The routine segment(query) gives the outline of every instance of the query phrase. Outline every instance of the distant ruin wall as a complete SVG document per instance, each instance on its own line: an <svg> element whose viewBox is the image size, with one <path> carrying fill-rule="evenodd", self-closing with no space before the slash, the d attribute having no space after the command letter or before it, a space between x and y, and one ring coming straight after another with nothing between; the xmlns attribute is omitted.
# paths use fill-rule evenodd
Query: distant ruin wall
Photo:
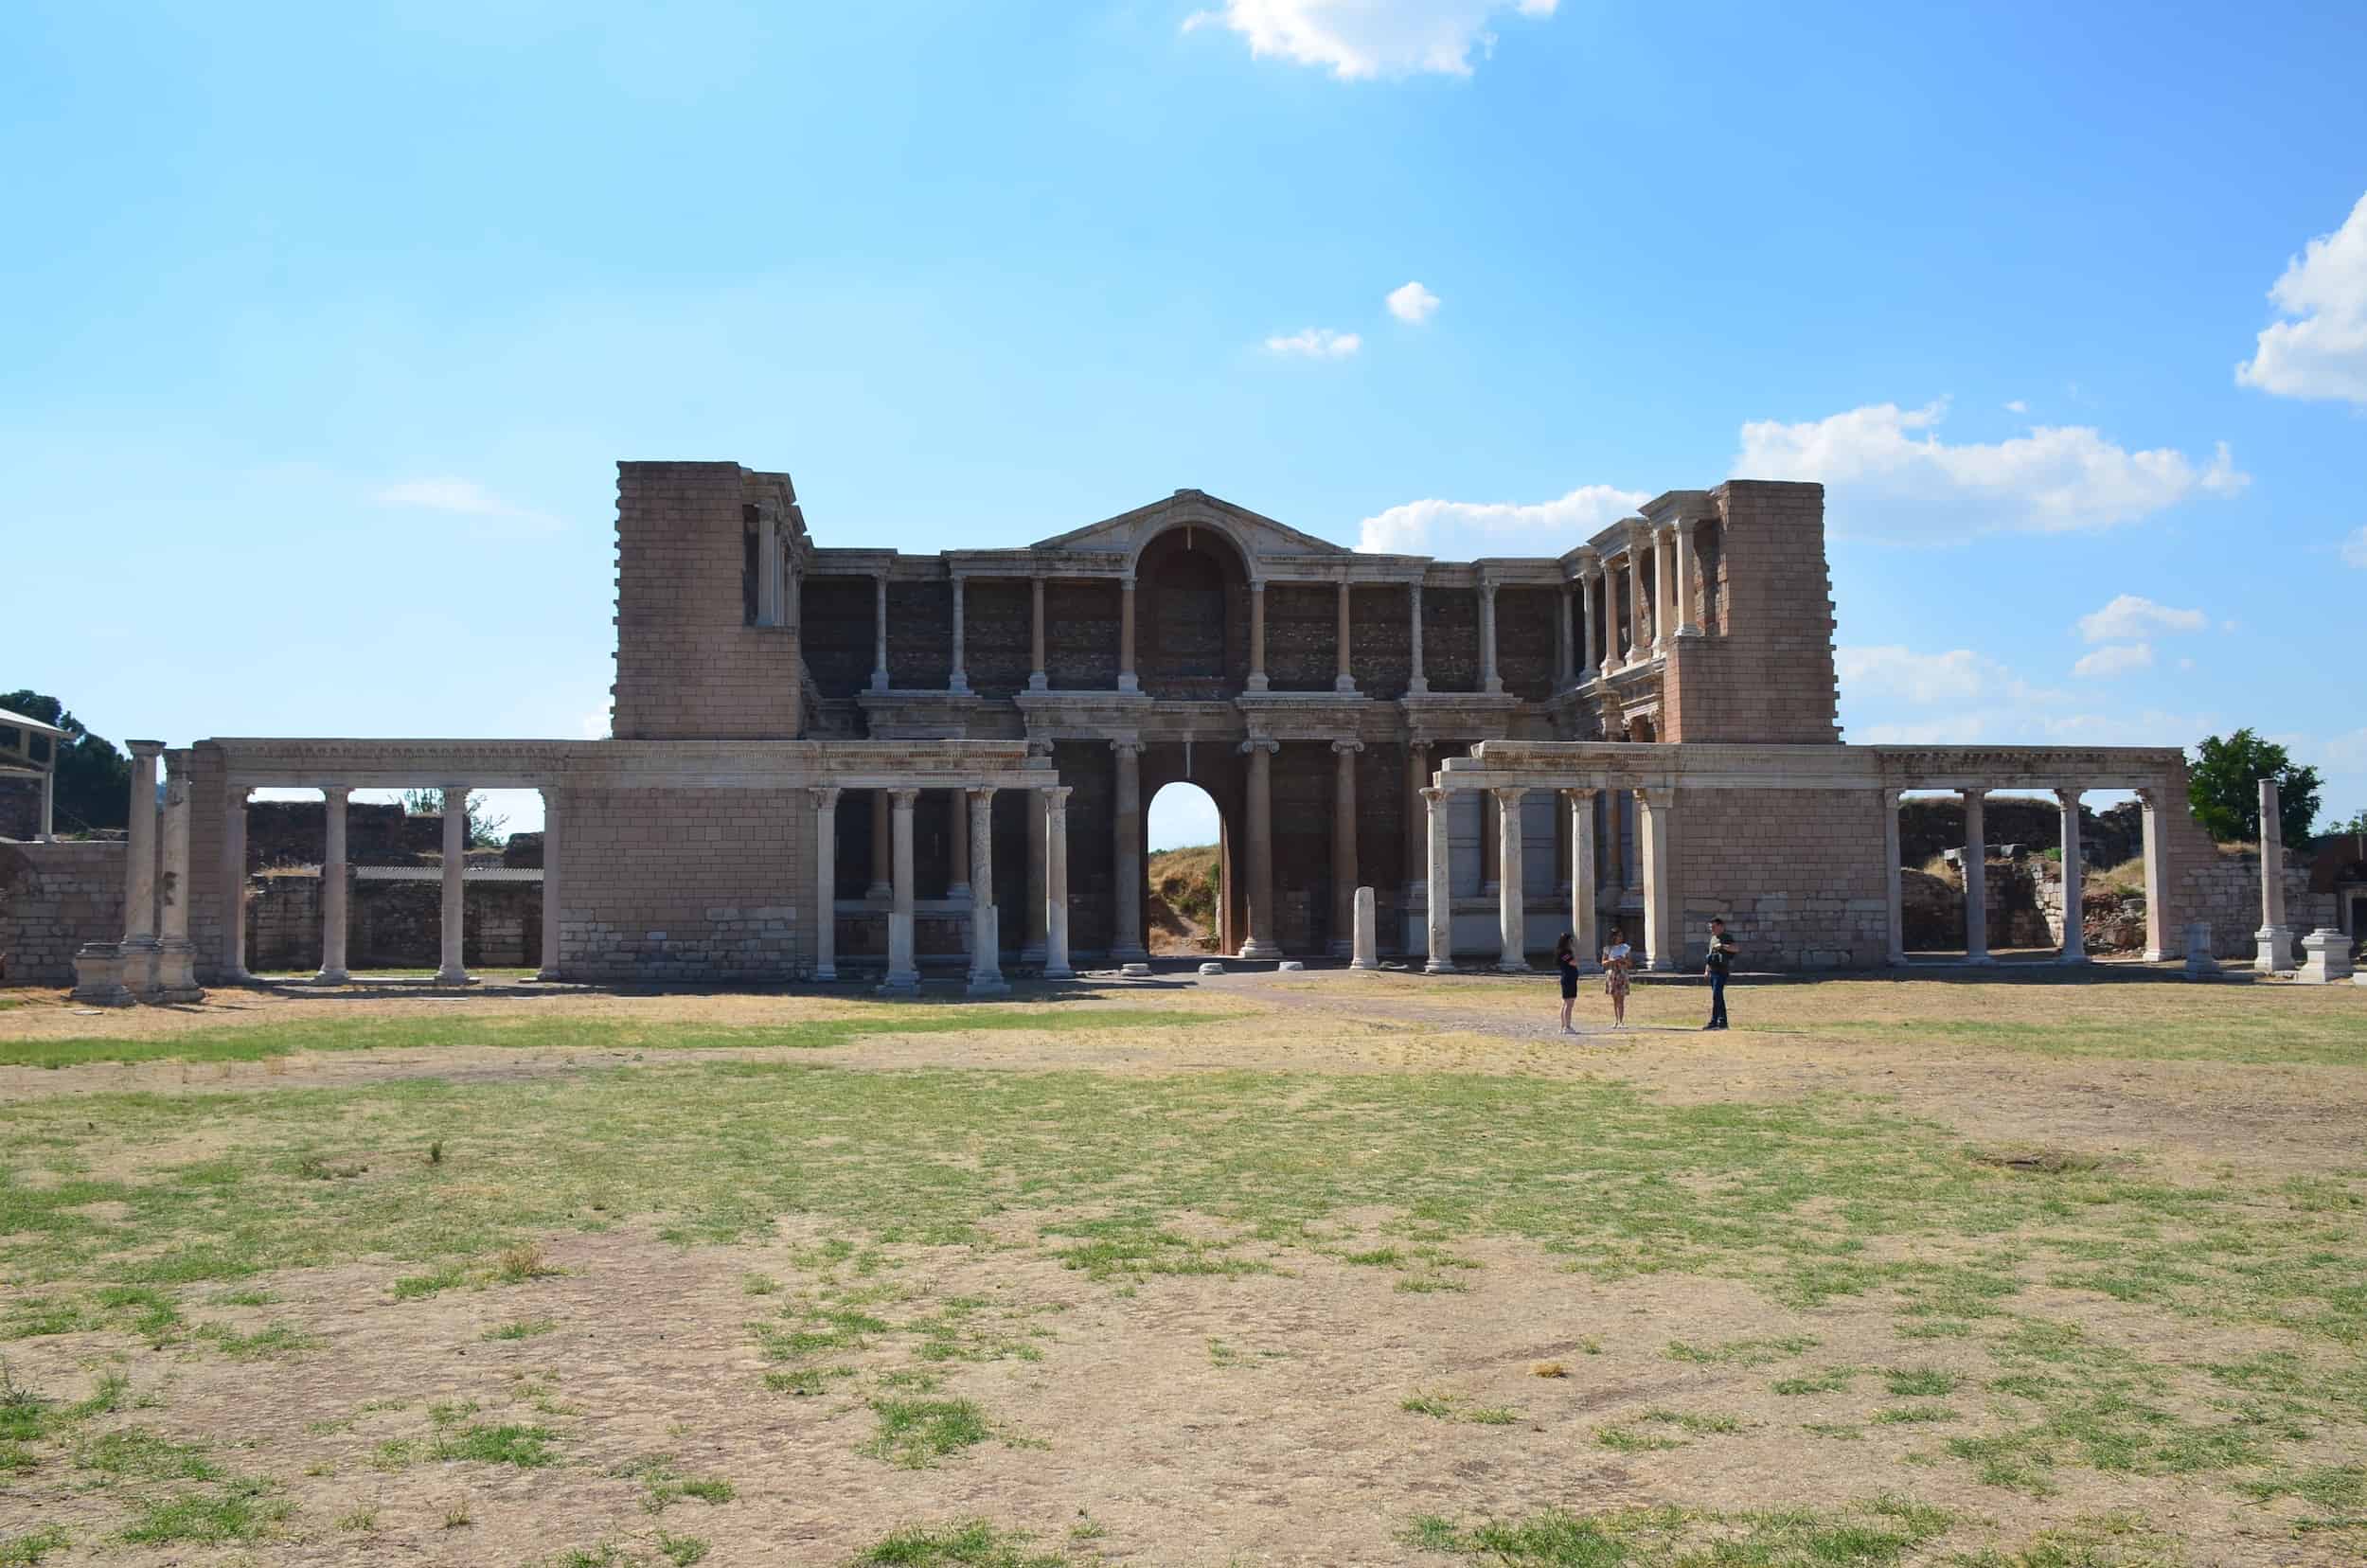
<svg viewBox="0 0 2367 1568"><path fill-rule="evenodd" d="M118 940L123 934L124 842L118 839L33 844L0 844L0 980L10 986L64 986L73 984L72 955L84 942Z"/></svg>
<svg viewBox="0 0 2367 1568"><path fill-rule="evenodd" d="M347 902L347 963L350 971L434 967L440 961L442 887L437 880L353 880ZM255 973L317 970L322 954L321 879L317 874L283 873L250 879L247 902L248 965ZM541 882L464 882L464 963L474 968L521 968L540 965L543 900Z"/></svg>

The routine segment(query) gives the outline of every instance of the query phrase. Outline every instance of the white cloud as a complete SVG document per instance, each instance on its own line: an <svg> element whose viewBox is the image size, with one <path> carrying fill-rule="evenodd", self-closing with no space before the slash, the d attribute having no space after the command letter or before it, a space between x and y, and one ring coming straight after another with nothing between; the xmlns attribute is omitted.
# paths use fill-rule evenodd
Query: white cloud
<svg viewBox="0 0 2367 1568"><path fill-rule="evenodd" d="M1336 359L1353 356L1361 347L1361 335L1354 333L1344 333L1326 329L1307 328L1295 333L1268 336L1263 346L1268 352L1283 356L1326 359Z"/></svg>
<svg viewBox="0 0 2367 1568"><path fill-rule="evenodd" d="M2363 526L2345 540L2340 547L2340 557L2347 565L2358 568L2367 568L2367 526Z"/></svg>
<svg viewBox="0 0 2367 1568"><path fill-rule="evenodd" d="M2134 710L2117 702L2107 713L2084 708L2085 696L2027 681L2002 661L1968 649L1931 653L1895 646L1842 647L1835 653L1845 738L1853 742L1881 744L1970 743L2184 745L2224 724L2215 713L2186 714L2153 708Z"/></svg>
<svg viewBox="0 0 2367 1568"><path fill-rule="evenodd" d="M1275 56L1302 64L1326 67L1342 81L1430 73L1468 77L1475 46L1484 58L1491 53L1497 39L1488 25L1493 17L1507 10L1534 20L1553 16L1558 0L1224 0L1219 9L1191 13L1183 24L1187 32L1214 24L1245 37L1255 57Z"/></svg>
<svg viewBox="0 0 2367 1568"><path fill-rule="evenodd" d="M2002 405L2005 410L2019 415L2027 413L2028 409L2027 403L2024 400L2018 399L2007 401Z"/></svg>
<svg viewBox="0 0 2367 1568"><path fill-rule="evenodd" d="M2109 644L2082 656L2073 664L2073 672L2077 677L2094 679L2109 678L2136 670L2151 668L2154 662L2154 650L2148 642Z"/></svg>
<svg viewBox="0 0 2367 1568"><path fill-rule="evenodd" d="M2087 426L2034 427L2029 435L1993 443L1946 444L1933 432L1947 415L1945 399L1917 409L1871 404L1806 423L1745 422L1734 471L1736 477L1820 481L1827 487L1827 523L1837 535L1914 542L1941 542L1998 531L2054 532L2101 528L2140 519L2197 494L2232 495L2249 483L2223 442L2205 465L2172 448L2128 451Z"/></svg>
<svg viewBox="0 0 2367 1568"><path fill-rule="evenodd" d="M2292 258L2268 295L2286 319L2273 323L2258 334L2255 357L2236 365L2236 382L2274 394L2305 399L2341 399L2367 406L2367 196L2363 194L2340 229L2309 241L2302 257Z"/></svg>
<svg viewBox="0 0 2367 1568"><path fill-rule="evenodd" d="M2143 597L2124 594L2116 597L2101 609L2078 618L2077 629L2085 640L2091 643L2139 641L2157 632L2191 633L2207 630L2209 618L2202 610L2186 610L2162 605Z"/></svg>
<svg viewBox="0 0 2367 1568"><path fill-rule="evenodd" d="M559 521L548 514L504 501L472 480L454 477L428 477L399 482L382 489L371 497L379 506L427 510L522 524L539 531L554 531L560 526Z"/></svg>
<svg viewBox="0 0 2367 1568"><path fill-rule="evenodd" d="M1399 320L1415 325L1425 324L1440 304L1440 298L1418 281L1410 281L1384 296L1387 308Z"/></svg>
<svg viewBox="0 0 2367 1568"><path fill-rule="evenodd" d="M1611 524L1631 514L1651 496L1598 485L1578 487L1557 499L1540 503L1471 503L1427 499L1397 505L1361 522L1358 550L1369 553L1434 555L1453 559L1490 555L1557 555L1575 546Z"/></svg>

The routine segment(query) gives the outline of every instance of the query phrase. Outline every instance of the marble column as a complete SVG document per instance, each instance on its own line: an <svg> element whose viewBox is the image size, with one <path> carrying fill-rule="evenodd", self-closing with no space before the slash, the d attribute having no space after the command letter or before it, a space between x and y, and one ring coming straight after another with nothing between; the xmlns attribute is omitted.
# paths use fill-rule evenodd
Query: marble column
<svg viewBox="0 0 2367 1568"><path fill-rule="evenodd" d="M1977 787L1962 790L1966 841L1962 850L1967 948L1966 962L1985 965L1994 961L1988 950L1985 900L1985 861L1984 790Z"/></svg>
<svg viewBox="0 0 2367 1568"><path fill-rule="evenodd" d="M1479 793L1479 834L1481 860L1481 896L1495 897L1500 893L1503 878L1501 852L1501 831L1497 800L1492 791L1481 790Z"/></svg>
<svg viewBox="0 0 2367 1568"><path fill-rule="evenodd" d="M1136 669L1136 578L1130 572L1121 578L1121 605L1119 668L1116 688L1122 692L1132 692L1140 689Z"/></svg>
<svg viewBox="0 0 2367 1568"><path fill-rule="evenodd" d="M1603 834L1604 838L1603 884L1612 909L1616 912L1629 885L1625 837L1625 823L1630 812L1630 796L1627 790L1607 791L1603 798Z"/></svg>
<svg viewBox="0 0 2367 1568"><path fill-rule="evenodd" d="M1567 897L1572 890L1573 860L1570 836L1573 829L1573 817L1563 797L1566 792L1556 790L1551 796L1555 808L1552 813L1553 830L1551 889L1557 896Z"/></svg>
<svg viewBox="0 0 2367 1568"><path fill-rule="evenodd" d="M1656 651L1664 653L1674 631L1676 597L1674 579L1675 528L1671 526L1664 526L1654 530L1654 647Z"/></svg>
<svg viewBox="0 0 2367 1568"><path fill-rule="evenodd" d="M2259 844L2262 921L2256 933L2255 971L2271 974L2296 968L2291 935L2287 922L2279 790L2273 778L2258 779Z"/></svg>
<svg viewBox="0 0 2367 1568"><path fill-rule="evenodd" d="M1488 791L1494 798L1499 828L1498 858L1502 873L1499 899L1500 948L1496 969L1503 972L1527 971L1525 957L1523 848L1521 803L1526 792L1519 788L1501 788Z"/></svg>
<svg viewBox="0 0 2367 1568"><path fill-rule="evenodd" d="M1331 866L1332 889L1332 930L1328 947L1332 957L1346 957L1352 953L1355 913L1355 892L1358 885L1356 758L1363 748L1361 741L1337 739L1331 743L1335 757L1335 796L1332 825Z"/></svg>
<svg viewBox="0 0 2367 1568"><path fill-rule="evenodd" d="M168 774L162 825L162 873L159 888L161 925L155 1000L168 1003L192 1002L204 996L195 980L193 948L189 935L191 779L188 749L166 752Z"/></svg>
<svg viewBox="0 0 2367 1568"><path fill-rule="evenodd" d="M2081 840L2080 790L2074 786L2056 790L2061 811L2061 859L2064 923L2058 961L2064 964L2084 964L2089 961L2084 939L2083 881L2084 867Z"/></svg>
<svg viewBox="0 0 2367 1568"><path fill-rule="evenodd" d="M1023 965L1046 963L1048 952L1048 812L1042 800L1033 800L1024 814L1026 823L1025 918L1019 960Z"/></svg>
<svg viewBox="0 0 2367 1568"><path fill-rule="evenodd" d="M971 879L971 821L966 806L967 790L955 789L949 792L947 882L946 898L950 902L973 898ZM981 889L973 895L982 900L991 895Z"/></svg>
<svg viewBox="0 0 2367 1568"><path fill-rule="evenodd" d="M1557 692L1565 690L1573 684L1575 676L1573 612L1574 596L1571 583L1564 581L1557 591L1557 609L1556 625L1554 686Z"/></svg>
<svg viewBox="0 0 2367 1568"><path fill-rule="evenodd" d="M781 589L778 521L770 507L758 508L756 569L757 588L756 625L768 627L779 624Z"/></svg>
<svg viewBox="0 0 2367 1568"><path fill-rule="evenodd" d="M1496 615L1496 583L1482 581L1479 591L1480 644L1483 690L1487 693L1502 693L1503 685L1498 666L1498 647Z"/></svg>
<svg viewBox="0 0 2367 1568"><path fill-rule="evenodd" d="M809 793L814 812L815 918L815 963L813 977L817 982L834 982L838 977L835 962L837 804L841 791L838 787L824 786L811 788ZM546 890L550 856L546 839ZM545 919L551 918L546 906Z"/></svg>
<svg viewBox="0 0 2367 1568"><path fill-rule="evenodd" d="M1341 693L1354 693L1357 689L1352 673L1351 646L1351 586L1344 579L1337 587L1337 666L1334 690Z"/></svg>
<svg viewBox="0 0 2367 1568"><path fill-rule="evenodd" d="M465 985L472 983L464 964L465 886L468 785L447 783L441 790L442 833L441 902L439 932L440 966L434 979L441 985Z"/></svg>
<svg viewBox="0 0 2367 1568"><path fill-rule="evenodd" d="M1031 578L1031 670L1028 681L1028 690L1044 691L1048 689L1045 627L1045 582L1041 575Z"/></svg>
<svg viewBox="0 0 2367 1568"><path fill-rule="evenodd" d="M1886 962L1895 967L1907 962L1903 941L1903 880L1901 863L1899 811L1901 792L1895 789L1879 792L1883 813L1883 860L1885 867L1886 926Z"/></svg>
<svg viewBox="0 0 2367 1568"><path fill-rule="evenodd" d="M322 959L314 980L329 986L347 983L349 868L347 863L347 809L350 791L344 788L324 788L325 847L321 872L319 902L322 925ZM545 854L547 860L548 841L546 832Z"/></svg>
<svg viewBox="0 0 2367 1568"><path fill-rule="evenodd" d="M1029 814L1041 822L1044 846L1042 917L1045 928L1045 947L1042 973L1048 980L1073 977L1069 953L1068 849L1067 802L1072 791L1068 786L1056 786L1041 790L1041 809Z"/></svg>
<svg viewBox="0 0 2367 1568"><path fill-rule="evenodd" d="M1429 688L1425 672L1423 644L1423 589L1420 580L1409 583L1411 672L1407 691L1409 695L1427 695Z"/></svg>
<svg viewBox="0 0 2367 1568"><path fill-rule="evenodd" d="M970 969L968 991L969 995L1006 994L1009 988L1000 970L999 909L993 899L992 843L992 801L995 791L989 787L968 791L970 881L973 892L970 927Z"/></svg>
<svg viewBox="0 0 2367 1568"><path fill-rule="evenodd" d="M1421 792L1430 782L1429 743L1417 740L1408 744L1403 790L1403 902L1408 911L1419 906L1426 893L1427 876L1425 867L1427 832Z"/></svg>
<svg viewBox="0 0 2367 1568"><path fill-rule="evenodd" d="M224 788L225 813L222 870L223 900L222 972L227 983L245 984L254 978L246 968L247 807L250 789L230 784Z"/></svg>
<svg viewBox="0 0 2367 1568"><path fill-rule="evenodd" d="M1254 739L1241 742L1240 751L1250 758L1246 772L1248 860L1247 935L1239 950L1239 957L1259 959L1283 957L1283 951L1274 934L1271 776L1272 757L1279 750L1279 742L1269 739Z"/></svg>
<svg viewBox="0 0 2367 1568"><path fill-rule="evenodd" d="M1674 856L1674 792L1664 788L1635 792L1645 895L1645 923L1649 967L1654 971L1675 971L1680 966L1682 955L1682 906Z"/></svg>
<svg viewBox="0 0 2367 1568"><path fill-rule="evenodd" d="M1426 786L1419 792L1426 808L1427 834L1427 917L1428 956L1424 971L1431 973L1453 972L1450 864L1450 793L1439 787Z"/></svg>
<svg viewBox="0 0 2367 1568"><path fill-rule="evenodd" d="M1570 866L1571 925L1580 973L1597 972L1600 947L1595 882L1594 836L1595 789L1568 790L1571 858Z"/></svg>
<svg viewBox="0 0 2367 1568"><path fill-rule="evenodd" d="M956 693L968 693L970 688L965 668L965 625L966 576L959 573L951 574L952 627L951 668L948 690Z"/></svg>
<svg viewBox="0 0 2367 1568"><path fill-rule="evenodd" d="M1700 636L1703 630L1696 618L1697 595L1695 590L1697 574L1694 533L1695 524L1690 521L1682 521L1675 526L1675 566L1672 585L1676 597L1676 634L1680 636Z"/></svg>
<svg viewBox="0 0 2367 1568"><path fill-rule="evenodd" d="M875 666L871 678L871 690L881 692L889 690L888 635L888 576L883 572L876 577L875 615Z"/></svg>
<svg viewBox="0 0 2367 1568"><path fill-rule="evenodd" d="M124 928L119 949L123 961L122 983L134 993L144 997L154 992L160 945L156 933L156 875L160 828L157 791L162 741L131 739L125 743L133 757L125 864Z"/></svg>
<svg viewBox="0 0 2367 1568"><path fill-rule="evenodd" d="M541 791L544 815L543 860L540 963L536 980L554 983L562 977L563 920L562 917L564 836L567 827L561 791L546 787ZM822 862L824 881L827 886L829 862Z"/></svg>
<svg viewBox="0 0 2367 1568"><path fill-rule="evenodd" d="M886 899L892 895L891 868L892 838L890 822L891 805L888 790L875 788L869 792L871 814L870 875L865 893L866 899Z"/></svg>
<svg viewBox="0 0 2367 1568"><path fill-rule="evenodd" d="M1113 905L1110 958L1116 963L1147 961L1148 955L1143 939L1142 919L1147 889L1143 859L1143 827L1138 762L1145 746L1137 740L1112 741L1116 766L1113 815Z"/></svg>
<svg viewBox="0 0 2367 1568"><path fill-rule="evenodd" d="M892 826L891 832L892 901L887 925L887 970L878 993L894 996L910 996L917 994L919 978L917 966L914 870L914 808L918 789L898 788L887 791Z"/></svg>
<svg viewBox="0 0 2367 1568"><path fill-rule="evenodd" d="M2172 955L2168 946L2169 926L2167 902L2170 892L2167 863L2167 830L2162 815L2167 810L2186 810L2185 794L2156 787L2136 790L2142 815L2142 854L2146 900L2145 962L2160 962Z"/></svg>
<svg viewBox="0 0 2367 1568"><path fill-rule="evenodd" d="M1612 582L1610 564L1606 561L1590 569L1589 591L1589 615L1596 652L1594 666L1597 680L1607 680L1613 666L1615 612Z"/></svg>
<svg viewBox="0 0 2367 1568"><path fill-rule="evenodd" d="M1646 657L1648 618L1644 582L1644 555L1648 546L1645 538L1640 534L1630 539L1627 559L1627 571L1629 615L1629 634L1627 663L1641 663Z"/></svg>
<svg viewBox="0 0 2367 1568"><path fill-rule="evenodd" d="M1265 666L1266 640L1265 635L1265 582L1261 579L1253 579L1250 584L1250 620L1249 668L1245 688L1251 692L1266 692L1270 685Z"/></svg>

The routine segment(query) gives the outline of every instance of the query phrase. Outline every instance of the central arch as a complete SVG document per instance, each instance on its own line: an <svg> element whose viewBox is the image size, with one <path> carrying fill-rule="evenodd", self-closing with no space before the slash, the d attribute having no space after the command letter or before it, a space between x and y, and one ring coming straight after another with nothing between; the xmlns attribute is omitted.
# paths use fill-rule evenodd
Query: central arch
<svg viewBox="0 0 2367 1568"><path fill-rule="evenodd" d="M1224 817L1215 796L1199 783L1179 777L1166 782L1153 793L1146 811L1145 939L1152 957L1202 957L1232 951L1225 894L1231 880L1226 874L1228 841Z"/></svg>
<svg viewBox="0 0 2367 1568"><path fill-rule="evenodd" d="M1238 546L1222 530L1188 523L1168 529L1145 544L1136 561L1137 602L1142 624L1135 663L1141 686L1154 697L1172 700L1223 700L1239 695L1248 676L1249 571Z"/></svg>

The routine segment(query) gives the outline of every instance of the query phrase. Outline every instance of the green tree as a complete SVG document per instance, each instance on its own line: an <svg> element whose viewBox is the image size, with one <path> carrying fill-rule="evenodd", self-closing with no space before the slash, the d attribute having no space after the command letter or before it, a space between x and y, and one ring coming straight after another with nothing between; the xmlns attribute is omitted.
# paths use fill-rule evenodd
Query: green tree
<svg viewBox="0 0 2367 1568"><path fill-rule="evenodd" d="M2367 834L2367 808L2355 812L2349 819L2334 822L2327 830L2334 834Z"/></svg>
<svg viewBox="0 0 2367 1568"><path fill-rule="evenodd" d="M25 688L0 695L0 707L65 729L68 738L61 742L55 769L53 813L60 833L126 827L129 815L131 759L104 739L91 733L58 699Z"/></svg>
<svg viewBox="0 0 2367 1568"><path fill-rule="evenodd" d="M466 846L472 848L498 847L507 841L507 816L489 814L482 792L472 792L465 800L466 824ZM444 791L427 789L404 792L402 798L406 811L413 815L442 815Z"/></svg>
<svg viewBox="0 0 2367 1568"><path fill-rule="evenodd" d="M2261 829L2257 784L2265 777L2277 782L2281 841L2290 846L2307 843L2320 807L2320 775L2314 767L2293 763L2283 746L2261 739L2247 727L2225 738L2210 737L2201 741L2189 775L2190 805L2198 821L2212 837L2222 842L2255 842Z"/></svg>

